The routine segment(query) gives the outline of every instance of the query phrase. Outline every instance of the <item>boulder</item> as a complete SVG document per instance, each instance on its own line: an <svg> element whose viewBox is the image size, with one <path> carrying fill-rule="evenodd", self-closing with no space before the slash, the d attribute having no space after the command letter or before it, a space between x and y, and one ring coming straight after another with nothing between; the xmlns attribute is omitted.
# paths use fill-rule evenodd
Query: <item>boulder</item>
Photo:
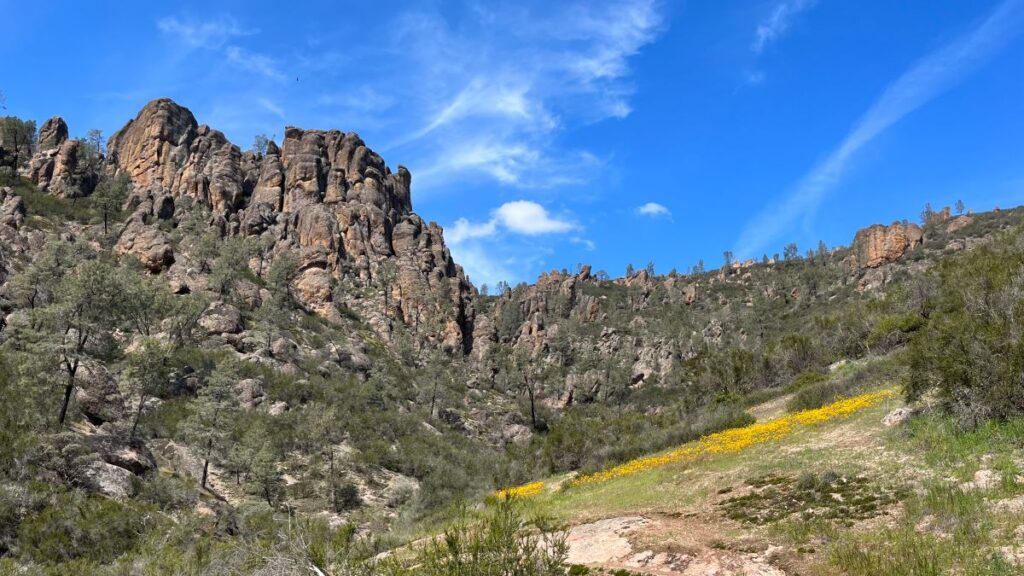
<svg viewBox="0 0 1024 576"><path fill-rule="evenodd" d="M235 387L238 395L239 404L245 409L250 410L259 406L264 401L264 388L262 382L256 379L244 379L236 383Z"/></svg>
<svg viewBox="0 0 1024 576"><path fill-rule="evenodd" d="M79 410L92 423L98 425L103 423L121 420L125 415L125 402L119 390L116 379L105 367L97 363L84 363L78 369L76 376L77 387L75 400Z"/></svg>
<svg viewBox="0 0 1024 576"><path fill-rule="evenodd" d="M190 478L198 482L202 479L203 459L190 448L170 440L154 440L152 444L157 458L161 466L172 470L179 475Z"/></svg>
<svg viewBox="0 0 1024 576"><path fill-rule="evenodd" d="M146 444L139 438L123 438L118 436L99 434L88 438L89 443L104 462L127 470L133 474L141 476L157 470L157 463L155 457Z"/></svg>
<svg viewBox="0 0 1024 576"><path fill-rule="evenodd" d="M5 226L16 230L20 229L24 221L26 213L26 209L25 204L21 197L15 194L11 188L3 186L0 190L0 226Z"/></svg>
<svg viewBox="0 0 1024 576"><path fill-rule="evenodd" d="M327 315L326 309L330 307L332 299L332 290L330 274L324 268L308 268L294 281L293 285L297 299L309 310L323 315Z"/></svg>
<svg viewBox="0 0 1024 576"><path fill-rule="evenodd" d="M209 306L203 314L198 323L207 333L212 335L227 334L236 334L242 331L242 319L240 311L235 307L224 302L215 302Z"/></svg>
<svg viewBox="0 0 1024 576"><path fill-rule="evenodd" d="M133 474L126 469L101 461L96 461L85 466L81 473L85 484L91 488L105 495L115 498L128 498L134 493L132 480Z"/></svg>
<svg viewBox="0 0 1024 576"><path fill-rule="evenodd" d="M913 411L911 409L904 407L899 407L901 408L894 409L883 418L882 423L887 427L891 427L903 425L909 421L913 415Z"/></svg>
<svg viewBox="0 0 1024 576"><path fill-rule="evenodd" d="M139 219L133 218L124 228L121 233L115 249L119 255L133 255L150 272L157 273L171 266L174 261L174 252L168 235L155 226L145 224Z"/></svg>

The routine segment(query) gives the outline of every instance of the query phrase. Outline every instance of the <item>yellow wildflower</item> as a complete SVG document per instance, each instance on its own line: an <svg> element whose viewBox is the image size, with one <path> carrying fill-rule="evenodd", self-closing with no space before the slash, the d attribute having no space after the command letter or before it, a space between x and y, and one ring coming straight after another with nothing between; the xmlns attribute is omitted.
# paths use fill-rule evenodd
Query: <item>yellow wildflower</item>
<svg viewBox="0 0 1024 576"><path fill-rule="evenodd" d="M871 406L895 394L895 390L887 389L840 400L820 408L806 410L765 422L753 424L745 427L729 429L705 436L696 441L666 453L636 459L614 467L591 474L577 477L568 484L573 487L604 482L615 478L634 474L672 463L694 459L703 454L718 454L738 452L752 445L765 443L788 435L798 426L812 425L846 415Z"/></svg>
<svg viewBox="0 0 1024 576"><path fill-rule="evenodd" d="M527 498L538 495L543 489L545 484L541 481L535 482L515 487L505 488L497 491L495 495L498 499L505 500L520 498Z"/></svg>

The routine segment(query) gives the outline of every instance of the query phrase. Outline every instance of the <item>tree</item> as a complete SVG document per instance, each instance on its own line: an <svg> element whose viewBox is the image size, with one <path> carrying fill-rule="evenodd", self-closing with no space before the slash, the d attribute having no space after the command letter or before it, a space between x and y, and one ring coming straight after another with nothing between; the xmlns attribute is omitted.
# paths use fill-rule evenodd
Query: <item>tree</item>
<svg viewBox="0 0 1024 576"><path fill-rule="evenodd" d="M269 267L266 276L267 287L278 297L292 300L291 285L292 281L297 277L299 272L298 265L298 260L292 251L285 251L276 256Z"/></svg>
<svg viewBox="0 0 1024 576"><path fill-rule="evenodd" d="M822 240L819 240L817 251L817 255L822 261L824 263L828 255L828 251L826 243Z"/></svg>
<svg viewBox="0 0 1024 576"><path fill-rule="evenodd" d="M65 374L64 394L58 421L60 425L64 424L68 407L76 382L76 376L82 361L93 354L121 323L121 299L122 287L115 267L107 259L96 259L83 262L61 280L56 292L56 302L45 310L48 322L60 339L54 350L58 362Z"/></svg>
<svg viewBox="0 0 1024 576"><path fill-rule="evenodd" d="M958 215L962 215L965 211L965 207L964 202L960 199L958 199L955 204L955 209Z"/></svg>
<svg viewBox="0 0 1024 576"><path fill-rule="evenodd" d="M921 214L921 222L923 226L927 226L932 223L934 219L935 213L930 203L926 203L924 208Z"/></svg>
<svg viewBox="0 0 1024 576"><path fill-rule="evenodd" d="M169 323L168 331L173 347L179 350L194 341L197 327L208 305L207 301L200 296L193 294L176 295L170 302Z"/></svg>
<svg viewBox="0 0 1024 576"><path fill-rule="evenodd" d="M248 270L248 265L250 253L248 245L244 239L239 237L233 237L222 243L218 254L210 267L210 287L221 295L227 295Z"/></svg>
<svg viewBox="0 0 1024 576"><path fill-rule="evenodd" d="M282 477L277 465L277 460L270 447L269 442L265 441L259 449L254 454L251 467L251 477L256 489L263 497L269 506L273 507L280 498L282 491Z"/></svg>
<svg viewBox="0 0 1024 576"><path fill-rule="evenodd" d="M101 179L92 195L92 204L101 214L103 219L104 235L108 234L108 222L111 217L120 213L128 196L132 184L126 173L122 172L113 178L105 177Z"/></svg>
<svg viewBox="0 0 1024 576"><path fill-rule="evenodd" d="M195 410L187 421L187 433L196 445L201 447L204 461L201 482L202 489L207 486L209 466L212 458L224 449L226 442L229 437L228 430L230 419L237 406L237 395L234 388L235 374L222 364L215 369L199 392L195 404Z"/></svg>
<svg viewBox="0 0 1024 576"><path fill-rule="evenodd" d="M253 152L260 157L265 156L270 140L265 134L261 133L262 134L257 134L254 138L254 143L252 149Z"/></svg>
<svg viewBox="0 0 1024 576"><path fill-rule="evenodd" d="M627 277L631 277L634 273L635 271L633 266L632 263L627 263L626 270L626 275Z"/></svg>
<svg viewBox="0 0 1024 576"><path fill-rule="evenodd" d="M484 283L479 287L479 292L481 296L485 297L489 296L489 288L488 284Z"/></svg>
<svg viewBox="0 0 1024 576"><path fill-rule="evenodd" d="M121 307L125 327L132 330L141 336L149 337L159 329L161 322L175 313L175 303L165 281L145 276L139 269L123 265L116 271L120 277L119 282L122 290L120 295Z"/></svg>
<svg viewBox="0 0 1024 576"><path fill-rule="evenodd" d="M24 164L30 159L36 143L36 125L34 121L25 121L13 116L0 117L0 146L13 152L11 168L15 169Z"/></svg>
<svg viewBox="0 0 1024 576"><path fill-rule="evenodd" d="M734 256L732 251L726 249L723 253L724 264L726 268L730 267L732 265Z"/></svg>
<svg viewBox="0 0 1024 576"><path fill-rule="evenodd" d="M784 260L788 262L798 258L799 251L796 243L788 243L784 248Z"/></svg>
<svg viewBox="0 0 1024 576"><path fill-rule="evenodd" d="M653 261L649 261L645 269L649 276L654 277L655 275L655 265Z"/></svg>
<svg viewBox="0 0 1024 576"><path fill-rule="evenodd" d="M130 437L134 438L148 399L159 394L166 386L171 377L170 351L165 345L154 339L147 339L135 350L128 355L128 365L123 376L130 390L138 399L138 403L130 432Z"/></svg>
<svg viewBox="0 0 1024 576"><path fill-rule="evenodd" d="M693 268L693 275L699 275L705 273L705 268L703 259L700 259L697 264Z"/></svg>
<svg viewBox="0 0 1024 576"><path fill-rule="evenodd" d="M103 137L102 130L98 129L90 129L83 140L88 148L92 151L94 155L99 156L105 154L104 140Z"/></svg>
<svg viewBox="0 0 1024 576"><path fill-rule="evenodd" d="M5 94L1 91L0 92L0 110L6 110L6 102L7 102Z"/></svg>

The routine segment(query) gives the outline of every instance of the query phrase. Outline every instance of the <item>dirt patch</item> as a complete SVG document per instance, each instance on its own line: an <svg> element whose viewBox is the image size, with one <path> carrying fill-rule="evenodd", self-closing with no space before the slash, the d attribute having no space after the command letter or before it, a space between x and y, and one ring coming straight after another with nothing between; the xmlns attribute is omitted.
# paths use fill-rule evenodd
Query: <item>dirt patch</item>
<svg viewBox="0 0 1024 576"><path fill-rule="evenodd" d="M703 525L697 518L653 518L630 516L602 520L572 528L567 534L568 562L576 567L569 574L630 574L656 576L785 576L785 572L772 565L782 549L761 542L727 547L717 537L721 530L715 525Z"/></svg>
<svg viewBox="0 0 1024 576"><path fill-rule="evenodd" d="M747 412L755 418L757 422L763 422L777 418L784 415L786 411L786 405L793 396L793 394L787 394L757 405L752 407Z"/></svg>

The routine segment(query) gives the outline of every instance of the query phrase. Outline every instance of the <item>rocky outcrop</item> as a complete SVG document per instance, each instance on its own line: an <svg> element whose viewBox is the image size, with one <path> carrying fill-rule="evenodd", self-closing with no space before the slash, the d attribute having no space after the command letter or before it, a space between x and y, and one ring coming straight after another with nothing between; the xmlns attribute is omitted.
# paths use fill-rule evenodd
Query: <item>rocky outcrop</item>
<svg viewBox="0 0 1024 576"><path fill-rule="evenodd" d="M157 470L157 463L155 457L146 444L138 438L125 438L118 436L99 434L88 437L90 447L99 455L100 459L107 463L129 471L133 474L141 476Z"/></svg>
<svg viewBox="0 0 1024 576"><path fill-rule="evenodd" d="M125 412L125 403L117 385L116 379L103 365L96 363L86 363L79 367L76 377L78 388L75 399L79 409L93 425L123 419Z"/></svg>
<svg viewBox="0 0 1024 576"><path fill-rule="evenodd" d="M155 226L147 225L140 217L133 217L123 228L115 249L118 254L135 256L146 270L156 273L169 267L174 261L174 252L167 234Z"/></svg>
<svg viewBox="0 0 1024 576"><path fill-rule="evenodd" d="M45 149L40 146L39 150L30 161L25 175L42 191L61 197L80 197L90 195L99 181L98 162L94 152L88 150L86 144L79 140L68 140L59 138L59 132L47 135L48 143L62 142L56 147Z"/></svg>
<svg viewBox="0 0 1024 576"><path fill-rule="evenodd" d="M914 224L895 222L889 226L876 224L857 232L853 241L851 267L855 269L876 268L884 264L891 263L899 260L908 252L920 246L923 242L924 235L920 227Z"/></svg>
<svg viewBox="0 0 1024 576"><path fill-rule="evenodd" d="M224 302L215 302L208 307L198 322L200 326L210 335L229 334L236 334L242 330L242 319L240 311L233 306Z"/></svg>
<svg viewBox="0 0 1024 576"><path fill-rule="evenodd" d="M451 350L470 350L474 315L471 300L473 289L443 243L442 229L411 212L411 175L403 166L394 171L354 133L286 128L282 147L270 142L263 157L241 151L216 130L198 124L191 111L165 98L151 102L107 143L113 171L124 171L135 185L131 202L140 224L122 233L119 251L136 254L151 271L163 270L175 256L157 234L144 234L139 226L153 228L156 220L181 218L175 211L184 198L211 211L211 222L226 236L260 236L271 244L265 264L287 251L296 256L300 269L292 290L306 309L337 321L343 308L354 310L385 339L390 338L395 320L412 327L428 339ZM340 284L355 290L335 290Z"/></svg>
<svg viewBox="0 0 1024 576"><path fill-rule="evenodd" d="M68 126L64 120L60 117L52 117L43 123L39 130L38 139L38 150L49 150L58 148L68 140L69 136Z"/></svg>
<svg viewBox="0 0 1024 576"><path fill-rule="evenodd" d="M167 194L174 198L189 196L210 207L214 212L223 214L235 211L243 198L242 155L238 147L230 144L222 133L204 125L200 126L190 111L168 99L158 99L147 104L136 117L109 139L107 147L111 162L131 178L137 194L158 197Z"/></svg>

